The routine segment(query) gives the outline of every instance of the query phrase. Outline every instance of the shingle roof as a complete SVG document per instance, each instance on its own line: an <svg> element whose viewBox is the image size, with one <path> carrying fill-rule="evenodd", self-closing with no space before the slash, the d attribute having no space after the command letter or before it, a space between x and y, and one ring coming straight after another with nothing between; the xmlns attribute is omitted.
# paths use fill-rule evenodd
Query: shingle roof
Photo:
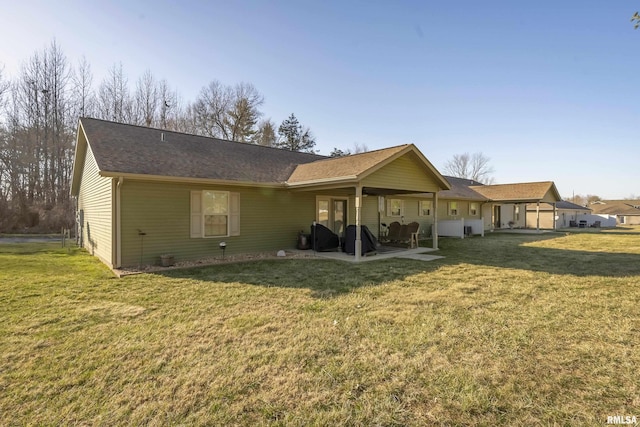
<svg viewBox="0 0 640 427"><path fill-rule="evenodd" d="M471 186L470 188L476 191L489 199L496 201L511 201L516 202L533 201L542 200L550 190L558 201L560 198L554 183L551 181L545 181L542 182L489 185Z"/></svg>
<svg viewBox="0 0 640 427"><path fill-rule="evenodd" d="M438 197L444 199L456 199L471 200L486 201L489 199L470 187L482 184L477 181L449 176L443 176L451 184L451 190L443 190L438 193Z"/></svg>
<svg viewBox="0 0 640 427"><path fill-rule="evenodd" d="M640 200L604 200L599 203L590 204L594 214L626 215L640 215L640 208L636 208L636 206L640 206Z"/></svg>
<svg viewBox="0 0 640 427"><path fill-rule="evenodd" d="M358 176L366 171L406 149L410 145L402 145L353 155L341 157L329 158L319 161L298 165L288 180L289 183L296 183L315 180Z"/></svg>
<svg viewBox="0 0 640 427"><path fill-rule="evenodd" d="M82 117L81 124L100 170L104 173L165 176L262 183L285 182L297 165L324 159L323 156L198 136Z"/></svg>
<svg viewBox="0 0 640 427"><path fill-rule="evenodd" d="M591 208L583 206L566 201L558 201L556 204L556 209L575 210L580 210L591 211ZM540 210L553 210L553 206L548 203L540 203ZM527 205L527 209L536 210L536 204L532 203Z"/></svg>

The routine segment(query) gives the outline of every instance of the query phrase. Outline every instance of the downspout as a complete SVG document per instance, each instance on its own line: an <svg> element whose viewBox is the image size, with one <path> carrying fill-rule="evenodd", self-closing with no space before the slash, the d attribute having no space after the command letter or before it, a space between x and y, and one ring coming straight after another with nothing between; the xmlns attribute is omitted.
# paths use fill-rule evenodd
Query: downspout
<svg viewBox="0 0 640 427"><path fill-rule="evenodd" d="M121 254L122 250L121 241L121 188L124 181L124 177L119 177L116 187L116 213L115 211L116 219L115 241L116 253L116 263L115 268L120 268L122 263L122 258Z"/></svg>

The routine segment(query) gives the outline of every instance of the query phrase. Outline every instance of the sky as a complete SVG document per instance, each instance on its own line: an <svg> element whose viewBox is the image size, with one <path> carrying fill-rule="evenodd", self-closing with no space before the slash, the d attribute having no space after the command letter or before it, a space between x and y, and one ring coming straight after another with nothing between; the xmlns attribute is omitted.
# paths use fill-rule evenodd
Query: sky
<svg viewBox="0 0 640 427"><path fill-rule="evenodd" d="M634 30L630 18L640 7L640 1L540 0L534 2L450 0L424 1L190 1L74 1L0 0L0 66L6 79L17 76L23 63L55 40L73 66L84 56L92 67L96 87L111 67L120 62L132 88L145 69L166 80L186 102L193 101L203 86L216 79L227 86L242 82L252 83L264 97L263 116L279 124L292 113L315 135L320 154L328 154L335 148L352 150L357 143L371 150L413 142L440 172L455 154L480 152L490 159L495 183L554 181L562 197L594 194L606 199L640 197L640 29Z"/></svg>

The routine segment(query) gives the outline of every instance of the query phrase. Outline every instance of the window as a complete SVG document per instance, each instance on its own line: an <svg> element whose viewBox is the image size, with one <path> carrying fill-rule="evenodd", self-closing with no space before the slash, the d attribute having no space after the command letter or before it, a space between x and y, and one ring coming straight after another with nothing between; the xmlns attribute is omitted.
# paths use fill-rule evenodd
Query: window
<svg viewBox="0 0 640 427"><path fill-rule="evenodd" d="M225 191L219 191L206 190L202 191L191 191L191 237L196 238L223 237L240 235L240 197L239 193L233 193Z"/></svg>
<svg viewBox="0 0 640 427"><path fill-rule="evenodd" d="M419 216L430 216L431 214L432 206L433 202L429 200L423 200L419 201Z"/></svg>
<svg viewBox="0 0 640 427"><path fill-rule="evenodd" d="M228 203L229 197L227 192L213 191L204 191L202 197L204 225L204 237L223 237L228 235Z"/></svg>
<svg viewBox="0 0 640 427"><path fill-rule="evenodd" d="M520 218L520 207L519 205L515 205L514 208L514 218L516 222L518 222Z"/></svg>
<svg viewBox="0 0 640 427"><path fill-rule="evenodd" d="M454 201L450 201L448 205L449 209L449 215L452 216L457 216L458 214L458 202Z"/></svg>
<svg viewBox="0 0 640 427"><path fill-rule="evenodd" d="M404 215L404 205L403 200L397 199L387 199L387 216L392 217L400 217Z"/></svg>
<svg viewBox="0 0 640 427"><path fill-rule="evenodd" d="M474 216L478 215L478 210L479 208L478 203L474 202L471 202L469 206L469 214L473 216Z"/></svg>

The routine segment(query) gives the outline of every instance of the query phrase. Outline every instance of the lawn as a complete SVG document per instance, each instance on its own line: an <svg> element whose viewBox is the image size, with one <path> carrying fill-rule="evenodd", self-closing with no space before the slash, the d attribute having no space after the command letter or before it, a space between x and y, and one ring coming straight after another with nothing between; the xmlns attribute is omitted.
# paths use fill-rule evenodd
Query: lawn
<svg viewBox="0 0 640 427"><path fill-rule="evenodd" d="M0 425L505 425L605 425L608 416L640 416L640 227L588 233L529 235L492 234L465 240L441 239L441 254L447 258L429 262L394 259L352 265L336 261L302 259L268 260L114 278L109 270L83 251L47 244L0 244Z"/></svg>

